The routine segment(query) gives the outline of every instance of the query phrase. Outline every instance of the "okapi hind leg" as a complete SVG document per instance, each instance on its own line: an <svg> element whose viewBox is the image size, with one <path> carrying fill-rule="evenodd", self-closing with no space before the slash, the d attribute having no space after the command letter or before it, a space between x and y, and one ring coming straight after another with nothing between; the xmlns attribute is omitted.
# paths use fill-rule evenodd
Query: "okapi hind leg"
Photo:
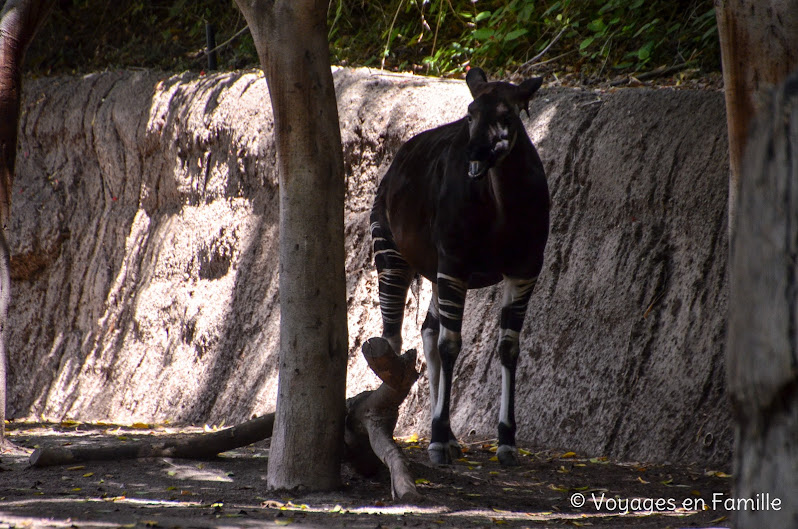
<svg viewBox="0 0 798 529"><path fill-rule="evenodd" d="M383 337L387 340L397 355L402 355L402 337L401 333L407 293L413 277L413 271L402 256L395 244L390 230L383 227L381 223L372 217L371 231L375 263L378 273L378 277L380 308L383 322Z"/></svg>
<svg viewBox="0 0 798 529"><path fill-rule="evenodd" d="M504 290L500 323L500 329L498 349L502 368L502 388L498 430L498 444L497 457L502 465L510 466L519 465L516 445L515 398L515 384L517 363L520 351L519 338L523 324L529 300L533 291L537 278L527 279L520 279L504 277Z"/></svg>
<svg viewBox="0 0 798 529"><path fill-rule="evenodd" d="M441 369L441 361L438 349L438 342L440 331L440 320L438 308L438 298L437 285L433 283L430 304L421 331L423 347L426 361L429 386L430 410L432 416L434 416L438 398ZM450 426L449 431L449 439L447 448L451 459L458 459L462 457L462 450Z"/></svg>

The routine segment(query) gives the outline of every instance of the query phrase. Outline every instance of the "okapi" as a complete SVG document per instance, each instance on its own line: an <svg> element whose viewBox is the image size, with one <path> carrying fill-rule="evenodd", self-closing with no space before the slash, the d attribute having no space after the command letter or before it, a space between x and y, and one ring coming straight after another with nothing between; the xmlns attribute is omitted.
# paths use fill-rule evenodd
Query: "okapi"
<svg viewBox="0 0 798 529"><path fill-rule="evenodd" d="M498 431L498 460L504 465L518 464L515 436L514 397L519 338L529 300L542 267L549 228L549 192L542 162L520 119L521 108L528 112L528 102L541 85L542 78L531 78L518 85L505 82L489 82L481 68L471 68L465 79L474 99L463 119L420 133L405 143L399 150L379 186L370 218L375 261L378 272L383 335L397 354L401 353L401 330L407 291L417 272L432 283L432 299L422 327L422 337L428 372L432 421L429 457L436 464L448 464L461 453L450 427L450 395L454 365L461 348L461 326L467 289L490 286L504 280L498 349L502 367L502 390Z"/></svg>

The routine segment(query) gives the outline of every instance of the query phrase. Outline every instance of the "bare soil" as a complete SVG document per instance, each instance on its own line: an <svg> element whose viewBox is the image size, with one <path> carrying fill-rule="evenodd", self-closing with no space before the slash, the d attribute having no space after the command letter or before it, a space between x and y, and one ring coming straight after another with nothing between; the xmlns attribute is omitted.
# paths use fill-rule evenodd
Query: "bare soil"
<svg viewBox="0 0 798 529"><path fill-rule="evenodd" d="M521 449L521 466L503 469L495 460L495 439L464 438L464 457L452 466L436 467L427 462L426 441L413 436L399 440L409 460L424 502L413 506L392 502L387 474L367 479L343 467L344 488L337 492L267 491L266 468L269 446L267 440L205 461L158 459L83 463L65 467L31 468L27 458L36 446L123 443L149 435L165 437L196 433L200 428L141 425L123 426L66 422L58 424L10 423L9 438L17 448L6 448L0 457L0 527L116 528L267 527L276 526L378 528L409 527L587 527L640 528L729 527L729 512L713 508L712 499L729 498L731 481L726 473L696 466L659 465L583 458L579 454Z"/></svg>

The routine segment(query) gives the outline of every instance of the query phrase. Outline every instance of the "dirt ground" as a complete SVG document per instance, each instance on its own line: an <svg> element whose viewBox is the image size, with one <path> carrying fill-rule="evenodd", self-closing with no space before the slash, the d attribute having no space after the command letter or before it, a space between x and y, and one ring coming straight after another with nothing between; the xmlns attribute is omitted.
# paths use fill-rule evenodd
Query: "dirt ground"
<svg viewBox="0 0 798 529"><path fill-rule="evenodd" d="M464 439L465 457L452 466L436 467L427 462L425 441L414 436L398 440L409 458L416 483L425 500L416 506L393 503L387 475L366 480L344 466L344 489L334 493L269 492L265 482L268 440L204 461L157 459L83 463L63 467L31 468L27 459L32 450L39 446L124 443L150 435L165 437L196 433L202 429L136 424L131 426L67 423L56 424L10 423L8 437L19 449L6 449L0 456L0 529L15 527L92 528L206 528L294 526L301 527L393 528L398 527L585 527L644 528L729 527L729 513L711 503L729 496L731 479L718 469L608 461L602 458L583 458L579 454L521 449L521 466L505 469L495 461L495 439Z"/></svg>

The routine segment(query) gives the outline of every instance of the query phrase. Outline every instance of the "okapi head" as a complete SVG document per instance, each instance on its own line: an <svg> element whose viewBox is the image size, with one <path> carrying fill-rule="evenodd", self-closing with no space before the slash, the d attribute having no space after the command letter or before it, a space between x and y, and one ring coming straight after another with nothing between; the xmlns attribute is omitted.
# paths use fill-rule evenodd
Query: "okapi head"
<svg viewBox="0 0 798 529"><path fill-rule="evenodd" d="M525 80L519 85L506 82L489 82L483 70L479 68L471 68L466 75L466 81L474 100L469 106L466 118L469 132L469 142L467 148L467 154L469 162L468 173L471 178L480 178L486 174L489 169L495 166L512 150L518 134L523 127L520 117L521 109L528 111L528 102L542 84L542 78L533 78Z"/></svg>

